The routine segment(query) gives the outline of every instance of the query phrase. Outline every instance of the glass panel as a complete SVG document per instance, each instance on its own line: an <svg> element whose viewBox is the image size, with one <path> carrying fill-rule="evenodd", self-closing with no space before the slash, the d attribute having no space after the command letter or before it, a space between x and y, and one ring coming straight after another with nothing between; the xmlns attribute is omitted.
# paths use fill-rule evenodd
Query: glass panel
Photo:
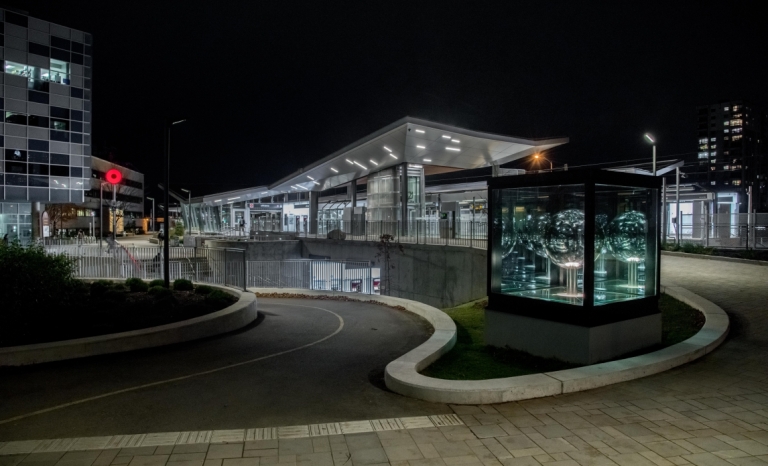
<svg viewBox="0 0 768 466"><path fill-rule="evenodd" d="M594 304L599 305L642 298L656 294L656 235L654 235L656 219L656 193L653 189L597 185L595 198L596 208L595 229L596 233L595 250L596 255L595 274Z"/></svg>
<svg viewBox="0 0 768 466"><path fill-rule="evenodd" d="M501 282L500 293L515 296L559 302L576 305L583 305L584 227L584 185L565 185L564 186L511 188L494 191L494 244L492 253L495 259L492 273L497 274L495 282Z"/></svg>
<svg viewBox="0 0 768 466"><path fill-rule="evenodd" d="M65 61L52 58L50 61L50 80L57 83L65 84L69 84L69 64Z"/></svg>

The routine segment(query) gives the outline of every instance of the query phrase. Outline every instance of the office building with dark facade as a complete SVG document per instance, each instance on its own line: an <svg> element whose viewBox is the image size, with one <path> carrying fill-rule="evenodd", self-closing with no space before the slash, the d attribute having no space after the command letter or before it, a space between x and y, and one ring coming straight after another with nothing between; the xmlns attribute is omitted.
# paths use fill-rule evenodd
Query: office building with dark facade
<svg viewBox="0 0 768 466"><path fill-rule="evenodd" d="M765 112L746 101L735 100L697 107L697 134L695 155L689 159L687 164L685 184L696 184L703 191L708 191L720 198L718 203L724 202L732 204L728 213L746 213L748 206L748 194L751 186L753 211L768 212L768 189L765 184L768 173L768 154L767 145L768 134L767 121ZM719 207L717 212L725 213Z"/></svg>
<svg viewBox="0 0 768 466"><path fill-rule="evenodd" d="M90 34L28 16L23 12L0 9L0 57L3 61L4 72L0 74L0 110L4 119L0 123L0 149L4 158L0 168L0 232L12 239L28 240L32 237L33 209L43 203L83 203L85 191L91 188L91 122L92 38Z"/></svg>

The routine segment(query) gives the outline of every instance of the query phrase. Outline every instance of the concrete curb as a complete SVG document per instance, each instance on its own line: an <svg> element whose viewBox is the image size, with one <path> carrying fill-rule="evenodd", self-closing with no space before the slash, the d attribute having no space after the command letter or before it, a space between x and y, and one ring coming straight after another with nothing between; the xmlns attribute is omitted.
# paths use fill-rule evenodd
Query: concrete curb
<svg viewBox="0 0 768 466"><path fill-rule="evenodd" d="M250 289L258 294L276 293L317 296L342 296L363 301L374 301L393 306L400 306L423 317L433 325L435 332L426 342L387 365L385 372L385 381L388 388L400 394L428 401L455 404L493 404L575 392L631 380L662 372L694 360L712 351L723 342L729 332L729 320L725 311L713 303L683 288L670 284L665 287L666 293L700 311L705 315L706 323L696 335L678 344L647 354L626 359L561 371L506 378L472 381L443 380L424 376L418 373L451 349L456 341L456 328L452 319L445 313L431 306L400 298L382 296L295 289L263 288Z"/></svg>
<svg viewBox="0 0 768 466"><path fill-rule="evenodd" d="M174 344L222 334L244 327L254 321L258 316L256 295L216 285L208 285L225 291L240 298L236 303L228 307L210 314L170 324L125 332L56 342L0 348L0 366L19 366L99 355Z"/></svg>
<svg viewBox="0 0 768 466"><path fill-rule="evenodd" d="M717 261L737 263L761 266L768 266L768 261L764 261L718 256L710 255L687 253L675 251L666 251L662 250L660 254L664 255L696 259Z"/></svg>

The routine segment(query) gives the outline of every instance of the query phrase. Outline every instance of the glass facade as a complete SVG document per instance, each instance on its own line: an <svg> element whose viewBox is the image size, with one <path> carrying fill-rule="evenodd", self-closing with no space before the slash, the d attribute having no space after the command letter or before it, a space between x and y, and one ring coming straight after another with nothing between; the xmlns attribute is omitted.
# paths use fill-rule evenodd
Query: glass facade
<svg viewBox="0 0 768 466"><path fill-rule="evenodd" d="M513 181L517 186L532 180L532 186L500 187L491 191L491 211L492 239L489 253L491 281L490 294L538 300L565 305L595 308L657 296L658 264L658 188L644 186L635 174L628 178L622 174L611 184L612 173L591 178L583 183L542 184L542 176L519 178ZM559 174L553 181L578 180L578 175L570 176ZM628 185L634 179L641 187ZM491 184L502 184L503 180Z"/></svg>
<svg viewBox="0 0 768 466"><path fill-rule="evenodd" d="M31 241L32 235L32 226L31 203L22 203L0 202L0 238L7 238L9 242L17 240L25 244Z"/></svg>
<svg viewBox="0 0 768 466"><path fill-rule="evenodd" d="M0 100L0 147L3 159L0 163L0 198L9 201L36 201L56 203L84 203L84 192L90 188L91 166L91 123L92 35L13 12L0 9L0 42L3 46L3 69L0 75L0 82L3 86L3 96Z"/></svg>

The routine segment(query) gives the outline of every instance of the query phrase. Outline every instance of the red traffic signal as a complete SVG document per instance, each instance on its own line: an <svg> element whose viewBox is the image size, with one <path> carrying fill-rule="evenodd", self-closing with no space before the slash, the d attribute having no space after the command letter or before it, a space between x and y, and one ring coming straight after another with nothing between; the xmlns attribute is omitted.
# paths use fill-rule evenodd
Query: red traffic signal
<svg viewBox="0 0 768 466"><path fill-rule="evenodd" d="M116 169L111 169L107 171L105 176L107 181L112 184L117 184L122 180L122 176L121 172Z"/></svg>

